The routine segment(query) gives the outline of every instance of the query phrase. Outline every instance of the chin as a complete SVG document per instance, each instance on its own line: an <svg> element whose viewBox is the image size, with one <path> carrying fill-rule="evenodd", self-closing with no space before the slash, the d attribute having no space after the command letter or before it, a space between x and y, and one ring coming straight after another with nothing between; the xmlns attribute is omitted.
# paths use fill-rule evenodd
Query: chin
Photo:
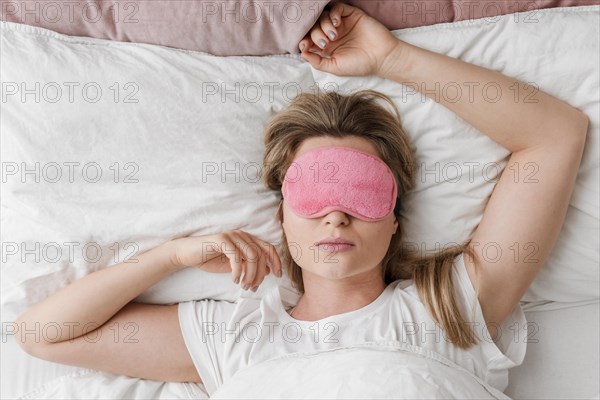
<svg viewBox="0 0 600 400"><path fill-rule="evenodd" d="M330 262L324 261L314 264L308 270L314 274L315 274L324 278L333 279L340 279L348 277L357 274L359 266L353 265L353 263L345 262L341 260L337 262L329 261Z"/></svg>

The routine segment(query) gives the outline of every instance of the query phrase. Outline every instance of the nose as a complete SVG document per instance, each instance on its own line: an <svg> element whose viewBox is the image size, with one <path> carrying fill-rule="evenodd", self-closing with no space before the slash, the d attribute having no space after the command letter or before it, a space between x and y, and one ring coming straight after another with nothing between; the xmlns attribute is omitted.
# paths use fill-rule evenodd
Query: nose
<svg viewBox="0 0 600 400"><path fill-rule="evenodd" d="M333 211L327 214L326 214L324 218L324 222L328 224L332 224L333 226L346 225L346 226L350 223L350 219L349 215L341 211Z"/></svg>

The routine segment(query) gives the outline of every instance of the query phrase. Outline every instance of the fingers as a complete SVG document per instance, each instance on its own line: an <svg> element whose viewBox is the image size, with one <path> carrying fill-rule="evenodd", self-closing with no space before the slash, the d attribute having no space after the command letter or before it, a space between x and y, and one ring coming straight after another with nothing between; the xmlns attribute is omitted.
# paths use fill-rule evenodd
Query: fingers
<svg viewBox="0 0 600 400"><path fill-rule="evenodd" d="M320 17L315 29L311 30L311 37L312 41L318 45L322 49L324 49L330 41L334 41L337 37L338 33L331 20L330 15L328 11L324 11Z"/></svg>
<svg viewBox="0 0 600 400"><path fill-rule="evenodd" d="M270 274L270 270L273 270L278 277L282 277L282 266L276 248L271 244L265 241L263 241L248 233L243 231L239 231L241 235L245 238L246 242L249 243L259 251L258 264L253 281L249 276L247 281L250 283L251 290L256 291L256 289L263 281L266 275Z"/></svg>
<svg viewBox="0 0 600 400"><path fill-rule="evenodd" d="M326 48L329 44L344 35L343 18L354 17L353 14L360 14L361 10L344 3L334 3L329 11L323 11L317 22L306 37L299 43L299 47L302 54L307 59L307 52L316 46L322 50ZM321 59L319 57L315 59Z"/></svg>
<svg viewBox="0 0 600 400"><path fill-rule="evenodd" d="M305 58L309 51L317 48L324 49L331 39L328 38L321 27L321 23L327 18L328 12L324 11L320 18L311 29L307 35L299 42L299 47L300 51ZM337 31L329 21L329 25L324 28L331 33L330 34L334 39L338 37Z"/></svg>
<svg viewBox="0 0 600 400"><path fill-rule="evenodd" d="M310 41L311 44L304 47L304 51L301 52L301 56L313 66L319 68L323 59L321 55L314 53L310 51L314 46L312 45L312 41Z"/></svg>
<svg viewBox="0 0 600 400"><path fill-rule="evenodd" d="M229 233L236 247L236 253L235 251L236 258L241 258L242 271L241 280L241 285L244 290L249 290L254 279L257 273L258 263L259 257L261 253L260 249L252 240L248 240L246 235L240 230Z"/></svg>
<svg viewBox="0 0 600 400"><path fill-rule="evenodd" d="M235 283L239 282L244 289L256 291L258 286L263 282L265 277L270 273L271 268L277 276L282 277L282 266L275 247L270 243L260 240L244 231L237 230L229 233L230 238L227 242L232 243L235 250L232 255L236 260L232 260L232 274Z"/></svg>
<svg viewBox="0 0 600 400"><path fill-rule="evenodd" d="M315 25L310 32L310 39L312 43L317 45L320 49L324 49L333 41L337 39L339 35L337 29L334 25L330 18L330 15L328 11L324 11Z"/></svg>
<svg viewBox="0 0 600 400"><path fill-rule="evenodd" d="M327 60L324 56L324 49L326 48L330 50L327 46L332 42L325 34L319 25L321 23L318 22L309 33L300 43L301 56L313 66L319 69L323 67L323 62ZM334 29L332 24L328 24L331 26L328 30L335 41L338 37L338 32ZM319 46L315 45L316 42Z"/></svg>
<svg viewBox="0 0 600 400"><path fill-rule="evenodd" d="M256 292L259 285L263 282L265 277L268 273L267 261L267 257L262 253L258 258L258 265L256 271L255 277L249 284L249 290Z"/></svg>
<svg viewBox="0 0 600 400"><path fill-rule="evenodd" d="M283 273L282 268L282 264L276 249L275 246L268 242L263 242L268 256L268 260L270 261L270 269L274 271L274 272L278 277L282 277Z"/></svg>
<svg viewBox="0 0 600 400"><path fill-rule="evenodd" d="M222 255L226 256L229 262L232 272L232 279L235 284L239 283L241 278L244 271L243 264L243 258L242 254L234 241L226 234L219 235L218 243L210 242L211 246L219 251Z"/></svg>

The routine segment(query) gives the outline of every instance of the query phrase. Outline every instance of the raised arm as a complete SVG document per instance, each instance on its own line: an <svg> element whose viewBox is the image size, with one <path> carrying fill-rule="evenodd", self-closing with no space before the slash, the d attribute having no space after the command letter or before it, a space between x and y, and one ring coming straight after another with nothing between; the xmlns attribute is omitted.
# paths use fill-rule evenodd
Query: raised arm
<svg viewBox="0 0 600 400"><path fill-rule="evenodd" d="M473 235L469 245L476 256L474 260L465 256L465 264L472 281L476 287L479 272L479 301L491 335L495 337L495 326L500 325L516 306L546 261L555 244L564 221L582 157L588 126L588 118L582 112L534 87L494 71L403 43L393 52L381 76L416 88L448 108L495 141L512 152L507 165L495 187L481 221ZM461 88L474 87L472 95L448 99L444 97L441 88L459 84ZM493 92L504 94L492 100L483 88L493 86Z"/></svg>
<svg viewBox="0 0 600 400"><path fill-rule="evenodd" d="M588 126L588 116L569 105L533 87L497 72L410 45L397 39L380 24L357 8L338 3L328 12L324 12L319 21L299 46L305 45L302 56L317 69L340 75L376 75L404 84L442 104L495 141L513 153L490 198L482 219L469 243L476 256L474 261L465 256L465 263L471 280L477 286L476 269L479 273L479 300L492 337L496 334L495 324L501 324L517 304L549 256L563 224L583 152ZM442 88L460 86L465 95L446 99ZM486 254L490 246L499 249L499 256ZM332 57L328 58L308 51L320 49Z"/></svg>
<svg viewBox="0 0 600 400"><path fill-rule="evenodd" d="M269 272L267 262L272 265L277 275L281 275L281 264L273 246L240 230L218 235L179 239L171 241L138 256L136 260L121 263L90 274L66 287L28 310L15 321L15 335L22 348L33 356L55 362L95 369L142 378L169 381L200 381L180 331L177 306L166 306L129 303L137 296L172 273L188 266L196 266L210 272L231 272L234 281L241 276L240 285L258 286Z"/></svg>

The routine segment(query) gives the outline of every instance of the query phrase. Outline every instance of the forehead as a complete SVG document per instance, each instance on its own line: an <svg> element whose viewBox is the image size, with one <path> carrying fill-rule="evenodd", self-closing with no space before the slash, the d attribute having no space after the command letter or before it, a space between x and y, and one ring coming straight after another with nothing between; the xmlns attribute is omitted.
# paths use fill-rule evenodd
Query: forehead
<svg viewBox="0 0 600 400"><path fill-rule="evenodd" d="M322 136L318 137L314 137L304 140L296 151L294 159L306 152L320 147L339 146L352 148L366 152L379 158L380 157L374 145L369 140L356 136L347 136L340 138L328 136Z"/></svg>

